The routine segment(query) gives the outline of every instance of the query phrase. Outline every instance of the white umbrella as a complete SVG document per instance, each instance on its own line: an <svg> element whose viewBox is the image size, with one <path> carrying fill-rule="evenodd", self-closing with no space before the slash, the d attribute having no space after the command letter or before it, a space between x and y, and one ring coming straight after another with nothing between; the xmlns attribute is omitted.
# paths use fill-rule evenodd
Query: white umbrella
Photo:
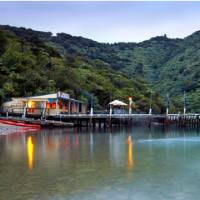
<svg viewBox="0 0 200 200"><path fill-rule="evenodd" d="M110 101L109 105L116 106L127 106L127 104L123 102L118 100L115 100L111 102Z"/></svg>

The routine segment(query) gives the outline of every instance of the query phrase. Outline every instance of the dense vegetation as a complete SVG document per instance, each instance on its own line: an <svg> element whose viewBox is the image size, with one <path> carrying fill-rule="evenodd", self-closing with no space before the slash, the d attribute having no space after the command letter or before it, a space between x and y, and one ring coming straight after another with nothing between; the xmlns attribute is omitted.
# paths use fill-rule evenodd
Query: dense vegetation
<svg viewBox="0 0 200 200"><path fill-rule="evenodd" d="M170 112L182 111L183 101L183 92L186 91L187 97L187 107L190 112L200 112L200 107L199 103L200 97L200 32L197 32L184 39L168 39L166 35L150 39L141 43L122 43L110 44L100 43L80 37L74 37L67 34L61 33L54 36L49 32L41 32L28 29L5 26L0 26L0 102L4 101L13 96L26 96L51 92L55 92L59 90L68 92L73 97L90 103L92 96L97 110L105 107L111 99L120 99L127 102L129 96L133 96L134 108L136 112L147 112L149 108L151 93L153 111L158 113L164 112L166 101L166 94L169 93L170 99Z"/></svg>

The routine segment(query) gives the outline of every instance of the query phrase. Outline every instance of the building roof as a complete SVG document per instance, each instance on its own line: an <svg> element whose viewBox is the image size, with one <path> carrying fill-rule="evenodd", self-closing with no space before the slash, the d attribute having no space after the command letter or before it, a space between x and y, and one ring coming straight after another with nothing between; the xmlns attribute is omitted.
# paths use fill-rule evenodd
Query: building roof
<svg viewBox="0 0 200 200"><path fill-rule="evenodd" d="M109 105L118 106L127 106L127 104L123 102L118 100L115 100L111 102L110 101Z"/></svg>
<svg viewBox="0 0 200 200"><path fill-rule="evenodd" d="M50 94L44 95L36 96L26 97L29 99L46 99L53 98L57 98L57 93L52 93L54 94Z"/></svg>
<svg viewBox="0 0 200 200"><path fill-rule="evenodd" d="M27 97L26 99L36 99L34 100L38 101L42 99L57 99L58 97L57 93L51 93L53 94L48 94L44 95L36 96ZM70 100L75 102L84 103L84 102L71 98L69 98Z"/></svg>

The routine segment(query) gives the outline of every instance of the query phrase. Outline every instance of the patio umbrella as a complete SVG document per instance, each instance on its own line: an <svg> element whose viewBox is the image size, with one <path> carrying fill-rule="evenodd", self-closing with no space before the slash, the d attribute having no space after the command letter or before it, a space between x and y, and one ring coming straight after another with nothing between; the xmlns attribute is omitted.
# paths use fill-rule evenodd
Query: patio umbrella
<svg viewBox="0 0 200 200"><path fill-rule="evenodd" d="M115 100L111 102L110 101L109 105L116 106L127 106L127 104L123 102L118 100Z"/></svg>

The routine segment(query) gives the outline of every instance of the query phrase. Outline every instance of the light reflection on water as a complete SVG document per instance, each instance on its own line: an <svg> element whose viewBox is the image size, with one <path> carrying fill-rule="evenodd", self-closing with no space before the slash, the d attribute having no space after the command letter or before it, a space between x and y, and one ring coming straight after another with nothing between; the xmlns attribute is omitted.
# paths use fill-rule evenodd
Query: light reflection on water
<svg viewBox="0 0 200 200"><path fill-rule="evenodd" d="M124 129L103 132L105 131L94 132L90 130L82 130L81 132L71 129L44 130L36 133L16 134L0 137L0 200L11 199L17 199L21 200L32 199L50 200L51 199L59 200L68 199L78 200L89 199L186 199L198 199L200 194L198 186L200 179L200 139L198 130L184 130L142 129L134 128L130 130Z"/></svg>
<svg viewBox="0 0 200 200"><path fill-rule="evenodd" d="M29 136L27 139L27 150L28 164L29 169L32 170L33 166L34 152L34 145L32 140L32 136Z"/></svg>
<svg viewBox="0 0 200 200"><path fill-rule="evenodd" d="M130 169L132 169L134 165L133 154L133 143L131 135L129 135L128 138L128 169L132 170Z"/></svg>

